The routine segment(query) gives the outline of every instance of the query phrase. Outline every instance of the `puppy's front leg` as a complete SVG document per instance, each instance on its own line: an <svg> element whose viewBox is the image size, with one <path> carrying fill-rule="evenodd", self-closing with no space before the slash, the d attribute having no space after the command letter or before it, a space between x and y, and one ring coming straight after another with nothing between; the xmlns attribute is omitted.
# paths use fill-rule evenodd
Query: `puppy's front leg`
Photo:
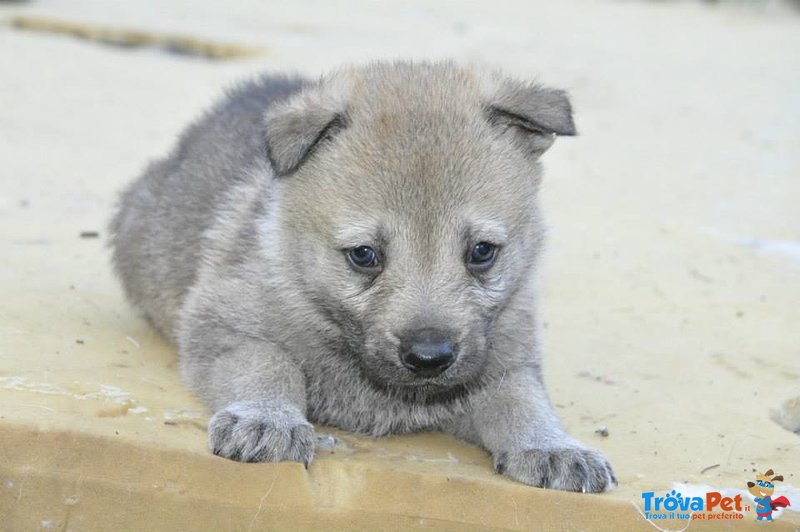
<svg viewBox="0 0 800 532"><path fill-rule="evenodd" d="M275 345L220 327L210 327L200 322L185 332L181 342L181 360L184 376L214 412L209 422L208 437L209 448L214 454L238 461L251 462L291 460L301 462L307 466L314 456L314 433L312 425L306 419L305 383L302 373L295 363Z"/></svg>
<svg viewBox="0 0 800 532"><path fill-rule="evenodd" d="M565 432L551 407L542 383L532 369L523 369L512 375L508 374L498 385L489 385L476 396L473 403L472 426L480 443L492 453L496 471L528 485L573 491L598 492L608 489L616 482L613 471L606 458L599 452L583 445Z"/></svg>

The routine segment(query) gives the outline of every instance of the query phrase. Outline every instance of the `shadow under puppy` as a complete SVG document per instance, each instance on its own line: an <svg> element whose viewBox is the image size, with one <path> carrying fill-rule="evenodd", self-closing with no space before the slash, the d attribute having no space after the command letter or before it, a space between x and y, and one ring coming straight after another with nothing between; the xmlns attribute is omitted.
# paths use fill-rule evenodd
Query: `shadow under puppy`
<svg viewBox="0 0 800 532"><path fill-rule="evenodd" d="M564 92L449 63L393 62L339 70L317 81L268 75L238 87L186 131L169 157L154 163L123 194L112 225L114 264L128 295L160 331L178 345L182 377L211 410L209 445L214 454L242 461L313 460L315 422L376 436L437 428L491 451L497 471L529 485L595 493L610 488L616 481L606 458L565 433L549 402L542 379L536 321L534 280L543 231L536 199L541 173L539 158L559 135L574 135L570 104Z"/></svg>

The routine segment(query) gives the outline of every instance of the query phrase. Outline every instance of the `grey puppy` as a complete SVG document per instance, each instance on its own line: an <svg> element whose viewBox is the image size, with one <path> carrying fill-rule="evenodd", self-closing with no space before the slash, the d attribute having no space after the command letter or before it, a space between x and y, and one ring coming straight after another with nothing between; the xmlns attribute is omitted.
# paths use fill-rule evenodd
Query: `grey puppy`
<svg viewBox="0 0 800 532"><path fill-rule="evenodd" d="M343 69L314 82L295 77L267 76L240 86L185 132L171 155L151 165L123 194L112 225L114 264L128 295L162 333L177 344L183 378L210 409L209 446L215 454L239 461L311 461L314 453L314 422L374 436L437 429L484 447L492 454L496 471L529 485L595 493L617 482L605 457L567 435L549 403L543 382L536 322L534 280L543 231L536 199L541 173L538 159L558 135L574 135L571 107L564 92L449 63L393 62Z"/></svg>

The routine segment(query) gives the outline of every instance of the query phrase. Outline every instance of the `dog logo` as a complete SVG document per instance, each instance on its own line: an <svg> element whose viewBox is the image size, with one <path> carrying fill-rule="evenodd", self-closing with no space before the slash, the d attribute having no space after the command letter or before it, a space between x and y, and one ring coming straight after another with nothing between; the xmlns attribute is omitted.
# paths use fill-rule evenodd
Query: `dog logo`
<svg viewBox="0 0 800 532"><path fill-rule="evenodd" d="M791 504L787 498L783 496L772 499L773 494L776 481L784 481L783 475L775 475L773 470L769 469L762 475L757 475L755 482L747 482L748 491L755 497L757 520L763 520L772 521L772 514L776 509L790 506Z"/></svg>

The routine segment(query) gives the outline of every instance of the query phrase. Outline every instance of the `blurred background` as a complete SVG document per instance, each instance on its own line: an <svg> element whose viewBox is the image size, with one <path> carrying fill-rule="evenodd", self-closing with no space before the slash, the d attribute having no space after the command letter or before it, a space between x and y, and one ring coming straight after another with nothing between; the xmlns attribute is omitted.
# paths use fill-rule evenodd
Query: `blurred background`
<svg viewBox="0 0 800 532"><path fill-rule="evenodd" d="M173 349L153 334L124 300L111 272L103 242L116 193L152 160L168 151L180 130L237 80L265 70L294 71L314 77L343 64L396 58L445 59L494 67L570 91L580 136L560 139L544 159L546 170L541 199L550 231L543 268L541 300L547 383L558 411L573 434L610 455L621 485L611 496L636 500L643 489L662 489L675 482L742 487L753 471L773 468L795 486L800 484L800 109L800 2L774 0L733 2L569 0L554 2L512 0L476 1L168 1L32 0L0 3L0 306L0 401L11 414L0 423L35 422L41 427L75 426L104 435L112 429L108 418L70 422L40 409L10 406L33 403L58 411L40 392L67 382L104 383L126 390L151 421L172 407L201 411L187 394L179 396ZM145 419L130 414L113 420L113 429L135 441L153 433ZM204 435L198 430L170 442L202 451ZM158 388L141 384L143 371Z"/></svg>

